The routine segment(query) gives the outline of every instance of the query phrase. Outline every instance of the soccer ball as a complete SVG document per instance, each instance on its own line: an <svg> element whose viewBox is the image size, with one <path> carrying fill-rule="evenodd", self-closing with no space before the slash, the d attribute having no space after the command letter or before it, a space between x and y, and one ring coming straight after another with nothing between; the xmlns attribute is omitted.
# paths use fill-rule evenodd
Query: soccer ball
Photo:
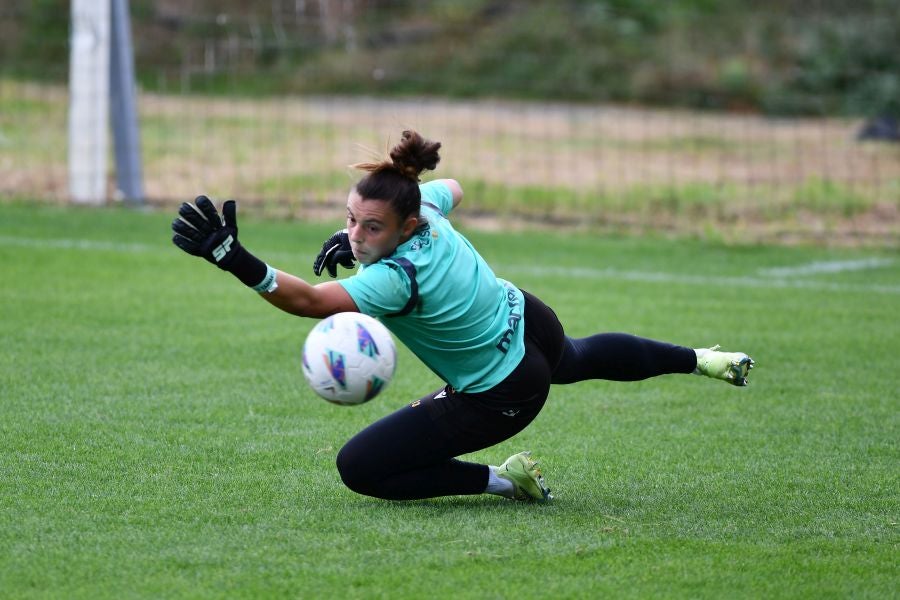
<svg viewBox="0 0 900 600"><path fill-rule="evenodd" d="M333 315L319 322L308 335L303 346L303 373L308 383L319 396L332 403L342 405L356 405L369 401L383 391L392 378L396 364L396 348L390 333L382 323L362 313L345 312Z"/></svg>

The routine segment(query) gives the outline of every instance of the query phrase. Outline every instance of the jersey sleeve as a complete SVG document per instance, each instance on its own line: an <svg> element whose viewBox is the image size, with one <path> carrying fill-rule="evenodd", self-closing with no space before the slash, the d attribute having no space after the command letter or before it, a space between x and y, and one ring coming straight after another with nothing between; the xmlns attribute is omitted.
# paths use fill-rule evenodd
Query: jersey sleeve
<svg viewBox="0 0 900 600"><path fill-rule="evenodd" d="M453 210L453 197L452 192L448 186L439 180L436 180L420 185L421 200L422 204L430 207L436 210L445 217Z"/></svg>
<svg viewBox="0 0 900 600"><path fill-rule="evenodd" d="M402 268L395 264L379 262L368 266L350 277L338 281L351 297L361 313L376 317L399 313L404 310L413 294L410 280Z"/></svg>

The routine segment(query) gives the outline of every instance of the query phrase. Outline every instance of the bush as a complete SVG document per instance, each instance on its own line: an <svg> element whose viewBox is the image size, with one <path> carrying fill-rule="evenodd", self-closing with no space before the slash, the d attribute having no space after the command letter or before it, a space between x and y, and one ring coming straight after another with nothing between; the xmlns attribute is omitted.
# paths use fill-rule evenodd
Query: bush
<svg viewBox="0 0 900 600"><path fill-rule="evenodd" d="M778 115L829 114L861 115L900 114L900 13L891 0L862 0L853 4L828 0L761 0L755 4L730 0L506 0L440 0L423 4L404 0L370 0L366 2L248 3L237 0L196 0L191 3L132 0L131 7L139 78L148 87L201 83L207 92L215 89L244 93L352 93L387 94L421 93L456 96L485 96L595 102L608 101L723 109L756 110ZM11 19L0 19L0 43L6 71L29 77L66 79L70 4L64 0L14 0Z"/></svg>

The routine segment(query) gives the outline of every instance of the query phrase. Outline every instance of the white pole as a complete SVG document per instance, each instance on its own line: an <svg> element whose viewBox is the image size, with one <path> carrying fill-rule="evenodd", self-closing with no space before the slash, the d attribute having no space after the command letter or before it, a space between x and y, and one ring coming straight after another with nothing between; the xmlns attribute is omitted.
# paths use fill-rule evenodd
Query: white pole
<svg viewBox="0 0 900 600"><path fill-rule="evenodd" d="M72 24L70 44L70 63L69 86L70 95L69 116L69 189L72 200L81 203L103 204L107 196L107 159L108 147L110 52L110 0L72 0Z"/></svg>

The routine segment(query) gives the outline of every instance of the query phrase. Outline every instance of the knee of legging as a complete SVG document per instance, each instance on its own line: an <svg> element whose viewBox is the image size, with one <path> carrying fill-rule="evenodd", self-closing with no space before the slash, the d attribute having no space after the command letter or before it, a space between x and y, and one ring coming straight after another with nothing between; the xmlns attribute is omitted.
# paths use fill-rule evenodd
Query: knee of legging
<svg viewBox="0 0 900 600"><path fill-rule="evenodd" d="M378 475L375 471L374 467L366 458L371 454L356 447L351 441L341 448L335 461L341 479L348 488L358 494L363 494L367 496L377 496L376 488L378 481Z"/></svg>
<svg viewBox="0 0 900 600"><path fill-rule="evenodd" d="M343 483L350 489L358 493L365 493L370 484L368 477L369 471L364 464L363 458L365 453L356 452L350 444L346 444L338 453L336 460L336 466Z"/></svg>

